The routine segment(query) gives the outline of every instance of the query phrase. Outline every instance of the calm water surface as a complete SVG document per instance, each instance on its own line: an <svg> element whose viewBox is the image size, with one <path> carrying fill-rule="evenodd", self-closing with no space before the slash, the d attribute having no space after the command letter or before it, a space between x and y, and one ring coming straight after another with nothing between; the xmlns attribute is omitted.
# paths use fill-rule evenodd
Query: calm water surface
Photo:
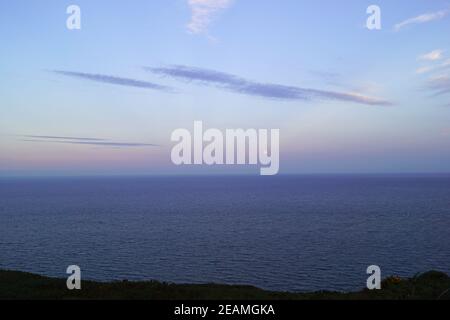
<svg viewBox="0 0 450 320"><path fill-rule="evenodd" d="M84 279L110 280L117 279L141 280L154 279L180 283L203 283L207 282L249 284L268 289L300 291L325 289L352 290L365 286L367 265L379 264L384 275L412 276L416 273L435 269L450 273L450 176L431 176L349 176L197 177L96 178L0 179L0 268L34 272L46 275L64 277L66 266L73 264L80 265Z"/></svg>

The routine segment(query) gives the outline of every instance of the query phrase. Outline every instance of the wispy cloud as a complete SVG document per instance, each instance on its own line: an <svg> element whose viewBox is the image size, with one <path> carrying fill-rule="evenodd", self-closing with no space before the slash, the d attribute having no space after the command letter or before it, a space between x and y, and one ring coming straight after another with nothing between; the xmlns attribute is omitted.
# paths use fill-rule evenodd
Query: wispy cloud
<svg viewBox="0 0 450 320"><path fill-rule="evenodd" d="M188 0L188 4L190 8L191 12L191 19L187 26L187 28L190 33L197 34L205 33L216 15L221 11L229 7L234 0Z"/></svg>
<svg viewBox="0 0 450 320"><path fill-rule="evenodd" d="M52 136L34 135L23 135L22 137L37 139L51 139L68 140L72 140L91 141L105 141L105 139L91 138L72 137L58 136Z"/></svg>
<svg viewBox="0 0 450 320"><path fill-rule="evenodd" d="M450 93L450 76L446 75L441 75L430 78L427 83L427 87L432 90L436 92L434 93L437 95L447 94Z"/></svg>
<svg viewBox="0 0 450 320"><path fill-rule="evenodd" d="M419 60L432 61L434 61L439 60L443 58L443 54L444 50L438 49L437 49L422 55L418 57Z"/></svg>
<svg viewBox="0 0 450 320"><path fill-rule="evenodd" d="M171 88L161 85L145 81L137 80L136 79L124 78L113 76L98 74L94 74L79 72L68 71L58 70L53 70L54 73L70 77L83 79L93 81L110 84L124 86L164 91L171 91Z"/></svg>
<svg viewBox="0 0 450 320"><path fill-rule="evenodd" d="M369 97L358 93L347 93L321 90L276 84L256 82L239 77L238 76L217 71L185 66L176 65L174 66L158 68L145 67L145 70L158 74L184 80L196 82L203 85L211 85L242 94L267 98L287 100L303 100L308 101L318 99L335 100L351 102L368 105L391 105L391 102L381 99Z"/></svg>
<svg viewBox="0 0 450 320"><path fill-rule="evenodd" d="M26 142L41 143L51 143L66 144L89 145L99 146L122 147L156 147L160 145L145 143L121 142L110 141L106 139L92 138L85 138L71 137L57 136L35 135L21 135L22 139L19 140Z"/></svg>
<svg viewBox="0 0 450 320"><path fill-rule="evenodd" d="M416 74L422 74L436 72L440 72L450 68L450 61L434 66L428 66L420 67L416 69Z"/></svg>
<svg viewBox="0 0 450 320"><path fill-rule="evenodd" d="M417 24L421 24L441 19L447 16L450 12L450 10L446 9L447 10L441 10L436 12L428 13L423 14L412 18L410 18L399 23L394 26L394 31L398 31L407 26Z"/></svg>
<svg viewBox="0 0 450 320"><path fill-rule="evenodd" d="M425 67L420 67L416 69L416 74L422 74L427 73L433 71L434 67L430 66L423 66Z"/></svg>

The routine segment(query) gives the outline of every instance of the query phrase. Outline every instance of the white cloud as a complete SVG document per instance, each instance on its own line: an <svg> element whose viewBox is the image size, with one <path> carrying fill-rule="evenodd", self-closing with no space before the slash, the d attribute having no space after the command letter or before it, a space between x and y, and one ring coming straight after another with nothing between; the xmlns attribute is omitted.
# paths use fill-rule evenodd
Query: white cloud
<svg viewBox="0 0 450 320"><path fill-rule="evenodd" d="M423 74L431 71L435 68L431 67L421 67L417 69L416 70L416 74Z"/></svg>
<svg viewBox="0 0 450 320"><path fill-rule="evenodd" d="M447 70L450 66L450 59L448 59L443 62L438 64L437 64L425 66L422 66L416 69L415 73L418 74L433 73ZM422 60L434 61L439 60L443 57L442 53L443 51L442 50L440 55L436 54L437 53L433 54L429 53L418 58Z"/></svg>
<svg viewBox="0 0 450 320"><path fill-rule="evenodd" d="M197 34L205 33L217 13L229 7L233 0L188 0L188 4L191 10L191 19L187 26L187 28L190 33Z"/></svg>
<svg viewBox="0 0 450 320"><path fill-rule="evenodd" d="M413 24L420 24L429 22L441 19L448 15L450 12L450 10L442 10L436 12L423 14L406 20L399 23L394 26L394 31L398 31L404 27Z"/></svg>
<svg viewBox="0 0 450 320"><path fill-rule="evenodd" d="M419 60L434 61L442 59L444 50L434 50L430 52L422 55L418 58Z"/></svg>

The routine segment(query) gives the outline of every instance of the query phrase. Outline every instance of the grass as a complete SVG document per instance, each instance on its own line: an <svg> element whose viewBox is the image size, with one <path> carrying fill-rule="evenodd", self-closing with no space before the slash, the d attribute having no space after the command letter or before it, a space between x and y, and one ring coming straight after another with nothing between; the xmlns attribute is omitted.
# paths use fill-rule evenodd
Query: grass
<svg viewBox="0 0 450 320"><path fill-rule="evenodd" d="M66 289L66 279L51 278L28 273L13 271L0 271L0 299L4 300L67 299L97 300L102 299L151 300L328 300L412 300L416 299L439 300L450 300L450 277L444 273L433 271L418 275L412 278L403 279L398 277L389 277L382 282L382 290L370 291L366 289L356 292L350 292L346 293L325 291L321 292L299 293L279 292L267 291L251 286L208 284L195 285L191 284L173 284L154 281L138 282L104 282L82 281L82 290L70 291Z"/></svg>

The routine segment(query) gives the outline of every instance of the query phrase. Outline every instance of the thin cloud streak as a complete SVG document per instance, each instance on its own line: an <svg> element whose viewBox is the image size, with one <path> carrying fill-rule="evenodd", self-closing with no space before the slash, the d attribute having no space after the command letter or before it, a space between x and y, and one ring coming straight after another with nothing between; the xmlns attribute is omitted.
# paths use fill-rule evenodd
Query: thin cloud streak
<svg viewBox="0 0 450 320"><path fill-rule="evenodd" d="M72 137L58 136L49 136L31 135L23 135L22 137L37 139L51 139L68 140L72 140L91 141L105 141L105 139L91 138Z"/></svg>
<svg viewBox="0 0 450 320"><path fill-rule="evenodd" d="M19 140L24 142L45 143L53 143L66 144L87 145L102 146L123 147L159 147L159 145L153 144L137 143L133 143L111 142L98 142L76 141L69 141L47 140L42 140L24 139Z"/></svg>
<svg viewBox="0 0 450 320"><path fill-rule="evenodd" d="M19 139L24 142L43 143L53 143L66 144L89 145L100 146L123 147L159 147L160 145L146 143L142 143L120 142L110 141L106 139L92 138L82 138L72 137L56 136L34 135L20 135L27 139Z"/></svg>
<svg viewBox="0 0 450 320"><path fill-rule="evenodd" d="M440 76L434 77L429 80L428 79L427 88L432 90L436 92L434 93L437 95L447 94L450 93L450 76L444 75L445 76Z"/></svg>
<svg viewBox="0 0 450 320"><path fill-rule="evenodd" d="M405 27L411 25L417 24L421 24L437 20L439 20L447 16L450 12L450 10L443 10L435 12L423 14L403 21L395 25L394 28L395 31L399 31Z"/></svg>
<svg viewBox="0 0 450 320"><path fill-rule="evenodd" d="M416 74L434 73L439 72L444 72L448 69L450 68L450 59L449 59L444 62L438 65L433 65L418 67L420 68L416 69Z"/></svg>
<svg viewBox="0 0 450 320"><path fill-rule="evenodd" d="M247 80L238 76L221 72L199 68L177 65L159 68L144 67L144 69L153 73L184 80L191 81L204 85L211 85L242 94L282 100L300 100L309 101L317 99L335 100L351 102L368 105L374 105L385 106L392 105L392 102L355 93L346 93L283 85L277 84L263 83Z"/></svg>
<svg viewBox="0 0 450 320"><path fill-rule="evenodd" d="M53 70L54 73L70 77L84 79L92 81L110 84L124 86L164 91L172 91L171 88L161 85L145 81L137 80L128 78L124 78L113 76L98 74L92 74L80 72L67 71L59 70Z"/></svg>

